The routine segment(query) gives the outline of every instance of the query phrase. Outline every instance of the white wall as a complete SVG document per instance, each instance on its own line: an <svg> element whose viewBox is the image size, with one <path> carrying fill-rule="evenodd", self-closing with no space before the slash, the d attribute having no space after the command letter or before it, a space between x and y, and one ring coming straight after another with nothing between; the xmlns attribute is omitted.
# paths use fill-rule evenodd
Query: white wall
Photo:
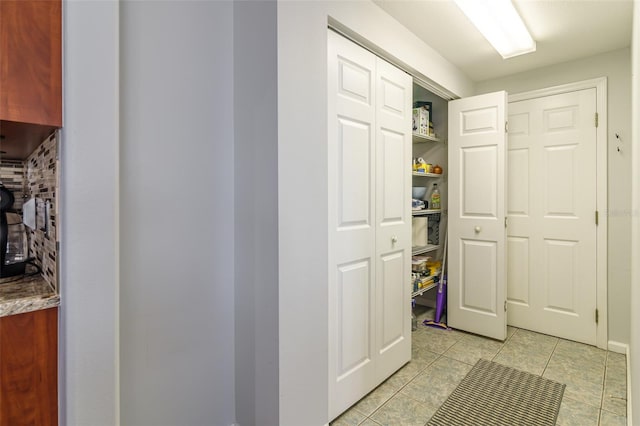
<svg viewBox="0 0 640 426"><path fill-rule="evenodd" d="M632 248L631 315L631 325L630 364L631 381L629 384L631 392L631 399L628 403L628 411L631 420L630 424L640 424L640 261L640 131L640 126L638 122L640 115L640 5L634 1L632 48L631 46L632 60L632 115L633 119L632 124L632 144L633 148L632 167L633 171L632 182Z"/></svg>
<svg viewBox="0 0 640 426"><path fill-rule="evenodd" d="M584 59L534 70L502 78L476 83L477 94L506 89L510 93L516 93L600 77L607 77L608 91L608 216L608 341L628 344L630 336L630 308L631 258L630 254L631 206L631 109L630 49L626 48ZM623 138L622 152L617 151L616 132Z"/></svg>
<svg viewBox="0 0 640 426"><path fill-rule="evenodd" d="M362 38L373 40L411 69L458 95L469 95L473 86L466 77L370 2L317 2L282 2L278 4L278 207L278 248L273 244L275 185L272 129L267 130L266 145L246 141L257 132L234 124L235 101L250 93L234 83L234 66L252 62L234 47L233 34L241 46L249 42L251 31L241 37L234 27L234 5L230 2L122 2L84 2L65 3L66 70L65 75L65 132L63 136L62 253L62 425L115 425L122 425L204 424L227 425L235 422L235 396L254 398L253 411L242 420L264 425L277 416L281 425L322 424L327 420L326 213L326 62L326 28L329 15ZM237 201L232 192L255 178L260 180L253 205L266 203L265 215L237 216L256 232L235 225L234 208L253 204L248 200ZM236 181L242 160L233 156L253 150L268 157L263 168ZM242 269L237 254L254 243L251 260L256 267L265 267L268 278L260 288L260 271L247 269L248 277L233 274ZM251 303L254 313L234 326L246 306L234 297L247 295L250 290L234 288L236 282L257 290ZM272 307L278 302L280 342L275 339ZM255 357L240 356L235 369L234 351L254 346ZM257 18L238 4L238 24ZM269 106L274 88L270 86L258 103ZM118 91L118 46L121 50L120 87ZM268 246L273 251L262 258L255 254ZM238 71L237 78L250 78L249 70ZM279 273L278 301L272 290ZM275 350L279 351L279 366L272 365ZM234 153L234 130L238 132L239 145ZM279 391L273 386L273 375L278 373ZM260 32L270 38L268 23ZM239 366L252 366L251 372L244 373ZM272 6L264 6L271 22ZM238 412L253 404L241 402ZM276 391L280 407L272 405ZM240 388L235 392L234 372Z"/></svg>
<svg viewBox="0 0 640 426"><path fill-rule="evenodd" d="M322 425L328 419L327 322L327 179L327 79L327 25L330 18L361 41L369 41L368 46L389 54L408 67L446 87L451 92L462 96L471 94L473 85L465 76L370 1L278 2L278 188L279 280L280 425Z"/></svg>
<svg viewBox="0 0 640 426"><path fill-rule="evenodd" d="M235 205L235 344L236 422L241 426L279 424L278 349L278 300L277 133L277 62L276 25L277 1L258 0L234 2L234 43Z"/></svg>
<svg viewBox="0 0 640 426"><path fill-rule="evenodd" d="M61 393L61 425L119 425L119 358L122 362L122 424L203 424L228 425L237 420L239 424L278 424L277 314L276 103L275 2L213 2L197 4L122 3L122 101L119 105L119 63L120 15L118 2L72 2L65 4L65 124L62 147L62 284L60 381ZM124 292L118 295L119 244L122 244ZM237 125L237 151L233 153L234 114L247 120ZM119 162L119 121L122 116L122 171ZM234 262L239 274L234 298ZM119 177L122 181L122 209L119 205ZM234 206L242 210L234 226ZM123 221L121 242L118 219L118 211ZM120 314L122 345L117 330ZM233 66L239 68L234 85ZM236 380L238 404L234 409ZM244 195L234 199L232 191Z"/></svg>
<svg viewBox="0 0 640 426"><path fill-rule="evenodd" d="M61 146L60 236L61 240L60 261L61 294L60 323L60 424L68 426L112 426L118 423L117 365L118 217L118 2L64 2L63 32L64 48L64 123Z"/></svg>
<svg viewBox="0 0 640 426"><path fill-rule="evenodd" d="M121 63L120 150L120 315L121 425L179 425L183 426L228 425L235 422L234 347L234 198L233 2L149 2L127 1L120 4Z"/></svg>
<svg viewBox="0 0 640 426"><path fill-rule="evenodd" d="M324 425L328 419L328 382L327 227L327 120L326 6L321 2L278 2L278 199L279 263L279 344L280 426Z"/></svg>

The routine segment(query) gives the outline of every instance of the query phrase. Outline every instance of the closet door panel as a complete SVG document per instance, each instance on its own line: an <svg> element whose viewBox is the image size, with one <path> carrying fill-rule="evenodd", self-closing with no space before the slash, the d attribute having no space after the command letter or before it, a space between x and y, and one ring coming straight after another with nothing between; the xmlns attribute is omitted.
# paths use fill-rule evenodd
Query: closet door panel
<svg viewBox="0 0 640 426"><path fill-rule="evenodd" d="M412 77L378 57L376 72L376 184L375 188L376 206L376 256L378 265L376 287L376 349L377 353L376 374L379 384L411 359L410 292L411 206L410 196L411 178L411 161Z"/></svg>
<svg viewBox="0 0 640 426"><path fill-rule="evenodd" d="M381 257L380 261L381 267L381 273L378 277L378 285L380 289L381 297L381 321L379 353L383 354L387 351L393 349L394 346L406 338L404 330L405 314L403 307L404 303L403 296L402 281L398 280L398 277L403 275L403 271L405 262L405 257L403 251L391 253Z"/></svg>
<svg viewBox="0 0 640 426"><path fill-rule="evenodd" d="M329 321L329 416L334 418L375 387L375 318L374 299L376 295L375 222L375 94L374 79L376 64L375 56L329 30L328 37L328 200Z"/></svg>
<svg viewBox="0 0 640 426"><path fill-rule="evenodd" d="M337 157L337 168L338 173L336 185L338 200L337 210L338 218L338 228L344 231L351 229L371 226L372 197L371 164L360 159L372 157L371 129L368 125L343 118L338 118Z"/></svg>
<svg viewBox="0 0 640 426"><path fill-rule="evenodd" d="M406 162L405 135L385 129L381 129L379 134L380 140L378 144L379 150L379 166L376 173L381 186L377 194L379 202L378 221L381 226L388 226L403 225L406 221L406 196L404 188L404 179L397 179L406 173Z"/></svg>
<svg viewBox="0 0 640 426"><path fill-rule="evenodd" d="M372 326L372 312L370 308L370 303L372 298L371 279L371 265L367 259L338 266L337 287L337 294L338 316L337 320L338 342L338 363L336 367L339 381L349 376L351 372L359 369L371 362L371 351L370 330Z"/></svg>

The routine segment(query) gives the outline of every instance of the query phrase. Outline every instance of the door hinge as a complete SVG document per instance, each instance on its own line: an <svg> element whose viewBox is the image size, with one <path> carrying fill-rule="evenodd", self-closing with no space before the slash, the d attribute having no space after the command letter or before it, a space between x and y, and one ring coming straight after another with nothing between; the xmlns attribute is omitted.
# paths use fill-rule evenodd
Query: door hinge
<svg viewBox="0 0 640 426"><path fill-rule="evenodd" d="M599 321L599 312L597 308L595 311L595 321L597 325Z"/></svg>
<svg viewBox="0 0 640 426"><path fill-rule="evenodd" d="M508 217L505 216L504 221L504 227L507 228L507 225Z"/></svg>
<svg viewBox="0 0 640 426"><path fill-rule="evenodd" d="M504 304L504 312L507 312L507 302L505 299Z"/></svg>
<svg viewBox="0 0 640 426"><path fill-rule="evenodd" d="M595 127L597 128L599 124L599 115L596 111L595 116Z"/></svg>
<svg viewBox="0 0 640 426"><path fill-rule="evenodd" d="M597 227L599 223L599 213L596 209L595 214L595 223Z"/></svg>
<svg viewBox="0 0 640 426"><path fill-rule="evenodd" d="M508 133L508 123L509 122L505 121L505 133Z"/></svg>

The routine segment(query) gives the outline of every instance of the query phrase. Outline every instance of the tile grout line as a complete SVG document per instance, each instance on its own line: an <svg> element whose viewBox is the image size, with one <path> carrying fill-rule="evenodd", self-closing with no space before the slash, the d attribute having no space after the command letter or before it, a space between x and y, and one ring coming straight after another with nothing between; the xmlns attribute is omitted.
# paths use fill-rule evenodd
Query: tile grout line
<svg viewBox="0 0 640 426"><path fill-rule="evenodd" d="M372 417L375 414L380 410L394 397L403 389L410 383L414 380L423 372L442 357L444 354L438 354L431 352L438 355L435 359L422 369L413 377L404 384L397 390L378 407L368 416L360 412L367 417L363 420L363 422L369 419L377 423ZM403 394L405 396L417 402L421 402L407 395ZM354 408L355 410L359 412L358 410Z"/></svg>
<svg viewBox="0 0 640 426"><path fill-rule="evenodd" d="M493 362L495 359L502 351L511 340L515 334L519 331L519 328L515 328L515 330L513 334L506 339L503 343L501 347L496 354L494 354L492 358L489 360Z"/></svg>
<svg viewBox="0 0 640 426"><path fill-rule="evenodd" d="M550 362L550 361L554 354L560 341L560 339L558 338L556 338L557 340L551 353L548 360L547 361L540 376L540 377L544 377L544 374L546 371Z"/></svg>
<svg viewBox="0 0 640 426"><path fill-rule="evenodd" d="M603 408L605 389L605 384L606 380L608 359L609 355L608 349L605 353L605 357L604 372L601 391L600 405L599 409L598 418L598 426L602 425L602 420Z"/></svg>

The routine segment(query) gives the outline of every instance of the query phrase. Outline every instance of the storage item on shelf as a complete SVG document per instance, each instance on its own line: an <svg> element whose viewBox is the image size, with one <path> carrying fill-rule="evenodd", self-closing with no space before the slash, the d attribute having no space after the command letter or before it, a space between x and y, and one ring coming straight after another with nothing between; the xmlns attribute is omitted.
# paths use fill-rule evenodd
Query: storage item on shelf
<svg viewBox="0 0 640 426"><path fill-rule="evenodd" d="M426 270L426 261L421 260L417 260L416 258L412 259L412 272L421 272Z"/></svg>
<svg viewBox="0 0 640 426"><path fill-rule="evenodd" d="M442 174L443 172L443 171L442 167L436 164L433 168L432 171L432 173L437 174Z"/></svg>
<svg viewBox="0 0 640 426"><path fill-rule="evenodd" d="M424 210L426 207L426 203L425 201L413 198L412 201L412 210Z"/></svg>
<svg viewBox="0 0 640 426"><path fill-rule="evenodd" d="M432 102L428 101L415 101L414 104L414 111L418 109L427 111L426 118L426 133L419 132L414 129L414 131L423 135L433 136L435 135L433 127L433 122L431 121L433 117L433 109Z"/></svg>
<svg viewBox="0 0 640 426"><path fill-rule="evenodd" d="M430 198L431 202L430 204L432 209L440 209L440 193L438 188L437 183L433 183L433 187Z"/></svg>
<svg viewBox="0 0 640 426"><path fill-rule="evenodd" d="M442 262L438 261L428 261L425 263L425 267L424 272L431 276L435 276L440 275L440 273L442 269Z"/></svg>
<svg viewBox="0 0 640 426"><path fill-rule="evenodd" d="M430 112L433 111L432 102L430 101L414 101L413 105L415 109L416 108L421 107L426 107Z"/></svg>
<svg viewBox="0 0 640 426"><path fill-rule="evenodd" d="M431 169L431 164L427 164L425 160L421 157L417 158L414 158L413 163L413 171L419 173L430 173Z"/></svg>
<svg viewBox="0 0 640 426"><path fill-rule="evenodd" d="M416 292L434 285L438 282L438 276L430 276L423 273L412 273L412 292Z"/></svg>
<svg viewBox="0 0 640 426"><path fill-rule="evenodd" d="M413 108L413 132L418 134L425 135L429 135L430 112L428 108L424 107Z"/></svg>
<svg viewBox="0 0 640 426"><path fill-rule="evenodd" d="M437 245L440 244L440 214L435 215L431 215L430 219L431 219L428 223L427 227L428 243Z"/></svg>
<svg viewBox="0 0 640 426"><path fill-rule="evenodd" d="M432 122L433 114L433 106L431 101L415 101L413 105L414 106L414 110L417 109L423 109L427 111L427 115L426 119L427 123L427 130L429 126L429 125L433 126Z"/></svg>
<svg viewBox="0 0 640 426"><path fill-rule="evenodd" d="M422 276L418 282L418 288L417 290L428 287L435 283L435 277L431 276Z"/></svg>
<svg viewBox="0 0 640 426"><path fill-rule="evenodd" d="M413 187L412 188L412 198L415 199L422 200L426 194L428 188L424 187L419 187L415 186Z"/></svg>
<svg viewBox="0 0 640 426"><path fill-rule="evenodd" d="M428 217L424 216L425 217L414 217L412 220L412 247L420 247L425 246L429 243L428 240L428 228L429 222Z"/></svg>
<svg viewBox="0 0 640 426"><path fill-rule="evenodd" d="M423 272L427 270L427 267L428 263L433 259L429 256L425 256L415 255L417 256L412 256L412 272Z"/></svg>

